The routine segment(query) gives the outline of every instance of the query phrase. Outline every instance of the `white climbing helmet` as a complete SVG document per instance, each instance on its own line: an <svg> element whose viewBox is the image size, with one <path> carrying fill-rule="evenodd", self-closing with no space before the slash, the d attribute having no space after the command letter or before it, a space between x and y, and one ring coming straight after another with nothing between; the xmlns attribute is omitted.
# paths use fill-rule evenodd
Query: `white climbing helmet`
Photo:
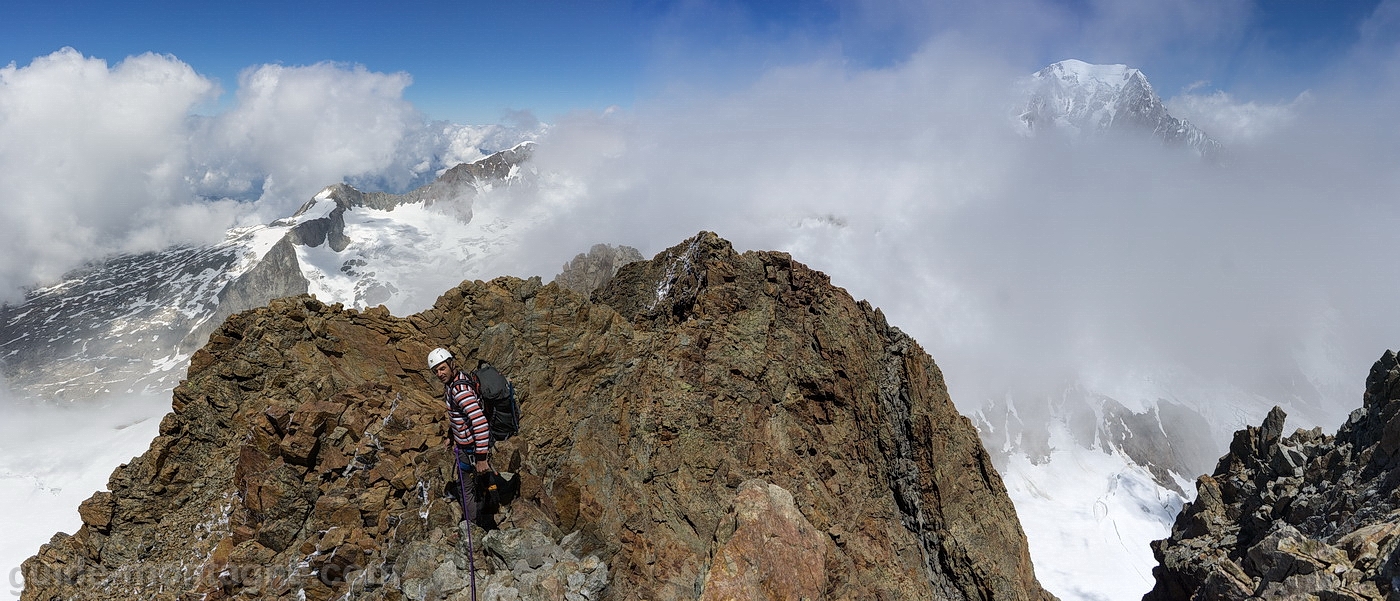
<svg viewBox="0 0 1400 601"><path fill-rule="evenodd" d="M428 365L429 369L433 369L439 364L453 358L452 354L444 348L434 348L428 355Z"/></svg>

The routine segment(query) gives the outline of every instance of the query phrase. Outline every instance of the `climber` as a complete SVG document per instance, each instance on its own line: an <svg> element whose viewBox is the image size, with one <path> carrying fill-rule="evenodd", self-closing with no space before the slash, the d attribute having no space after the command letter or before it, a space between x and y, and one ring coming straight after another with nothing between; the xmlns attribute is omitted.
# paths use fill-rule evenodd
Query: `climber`
<svg viewBox="0 0 1400 601"><path fill-rule="evenodd" d="M479 477L484 477L492 472L489 462L490 442L489 424L478 397L475 385L471 378L457 367L456 362L450 352L442 348L437 348L428 353L428 366L444 385L444 396L447 406L450 435L449 445L453 448L459 481L459 490L465 518L473 521L484 528L494 528L489 517L481 514L485 502L478 493L474 484Z"/></svg>

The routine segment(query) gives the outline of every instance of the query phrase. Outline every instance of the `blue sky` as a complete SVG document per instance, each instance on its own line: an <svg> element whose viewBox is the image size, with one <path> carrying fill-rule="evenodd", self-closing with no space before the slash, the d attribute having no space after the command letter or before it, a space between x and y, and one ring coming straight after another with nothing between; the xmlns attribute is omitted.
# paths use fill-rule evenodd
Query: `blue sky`
<svg viewBox="0 0 1400 601"><path fill-rule="evenodd" d="M1378 0L1304 1L1135 3L1073 0L967 3L895 1L730 2L718 1L659 2L607 0L598 2L260 2L197 4L182 2L92 2L10 3L0 21L0 62L22 65L67 46L112 64L145 51L172 55L221 86L220 104L201 108L212 112L230 104L240 70L260 64L307 65L325 61L362 65L369 71L412 75L405 97L430 117L472 123L494 122L511 110L529 110L548 120L574 109L596 110L612 105L627 107L675 86L738 87L775 65L834 59L856 70L897 66L936 35L958 35L978 39L1027 73L1063 57L1141 67L1166 98L1199 81L1250 98L1273 100L1298 94L1346 59L1360 37L1359 26L1376 11Z"/></svg>
<svg viewBox="0 0 1400 601"><path fill-rule="evenodd" d="M306 65L326 61L361 65L374 72L408 72L415 80L405 95L432 117L476 120L495 119L507 109L535 108L548 113L574 108L593 108L630 99L641 71L645 31L631 27L636 11L619 4L456 2L406 3L313 1L288 3L256 2L193 5L182 2L135 2L26 3L6 10L0 47L4 60L25 64L31 59L68 46L111 63L146 51L173 55L219 83L226 96L235 92L239 71L258 64Z"/></svg>

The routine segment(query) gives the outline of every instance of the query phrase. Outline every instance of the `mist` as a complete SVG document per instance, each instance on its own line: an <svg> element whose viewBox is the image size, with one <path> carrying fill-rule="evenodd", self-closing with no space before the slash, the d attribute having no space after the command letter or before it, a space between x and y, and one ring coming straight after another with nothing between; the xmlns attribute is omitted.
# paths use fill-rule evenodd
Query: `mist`
<svg viewBox="0 0 1400 601"><path fill-rule="evenodd" d="M377 190L400 191L429 182L441 169L483 157L482 149L508 148L527 135L521 128L539 127L526 112L508 125L466 126L430 121L402 97L412 78L406 73L377 73L354 64L322 63L301 66L253 65L242 71L229 109L212 115L203 114L225 92L178 57L148 53L111 63L66 47L22 66L11 63L0 71L0 227L0 303L18 303L27 289L52 284L69 271L113 254L157 250L170 245L218 242L229 227L264 223L290 215L324 186L345 181Z"/></svg>
<svg viewBox="0 0 1400 601"><path fill-rule="evenodd" d="M58 531L74 534L82 524L76 508L96 491L107 490L107 481L113 469L146 451L157 432L161 417L171 408L168 394L129 394L111 395L72 405L45 403L16 396L0 378L0 410L6 419L0 421L0 515L6 516L0 523L4 543L0 547L0 570L5 576L3 598L16 598L24 582L19 567Z"/></svg>
<svg viewBox="0 0 1400 601"><path fill-rule="evenodd" d="M1400 338L1400 326L1386 304L1400 289L1400 274L1388 250L1400 213L1394 202L1397 135L1384 125L1395 94L1357 98L1339 85L1273 105L1238 101L1223 93L1176 96L1169 105L1221 130L1229 155L1217 164L1149 139L1074 139L1018 133L1016 81L1028 74L972 44L937 39L898 67L860 70L824 61L771 69L745 90L659 98L630 112L576 115L557 124L540 143L536 164L547 180L537 202L552 202L557 220L522 238L514 270L551 275L565 258L600 240L657 252L701 230L714 230L743 249L779 249L831 275L835 283L883 308L892 323L912 333L943 367L957 402L966 409L1006 393L1045 393L1075 381L1132 397L1164 394L1154 383L1170 378L1300 401L1313 406L1301 420L1334 426L1356 405L1370 363Z"/></svg>

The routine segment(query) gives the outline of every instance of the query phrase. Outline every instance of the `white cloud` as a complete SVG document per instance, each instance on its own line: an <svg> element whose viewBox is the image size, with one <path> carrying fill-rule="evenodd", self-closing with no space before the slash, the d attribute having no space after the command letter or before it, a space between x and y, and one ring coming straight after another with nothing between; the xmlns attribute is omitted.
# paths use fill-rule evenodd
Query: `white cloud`
<svg viewBox="0 0 1400 601"><path fill-rule="evenodd" d="M324 186L346 180L372 189L400 190L423 183L456 161L480 158L480 152L511 146L539 124L523 112L516 127L430 124L401 96L411 80L407 74L373 73L360 66L323 63L306 66L261 65L243 71L233 106L225 113L205 117L193 113L217 92L210 81L173 56L146 54L114 64L65 48L22 67L11 64L0 72L0 216L0 303L20 301L23 288L50 283L73 268L115 253L154 250L175 242L216 240L235 222L265 222L288 215Z"/></svg>
<svg viewBox="0 0 1400 601"><path fill-rule="evenodd" d="M1088 373L1142 374L1180 368L1270 396L1298 377L1359 385L1371 361L1400 336L1400 325L1386 315L1385 300L1400 293L1400 274L1387 258L1400 212L1394 205L1394 137L1373 125L1387 121L1378 101L1365 116L1350 112L1349 99L1317 90L1312 101L1271 108L1218 97L1189 98L1194 109L1241 141L1226 166L1211 166L1151 142L1112 140L1078 145L1014 136L1012 81L1023 74L965 39L941 38L898 67L857 71L830 62L774 69L746 90L661 99L624 114L574 116L557 124L537 151L538 167L550 176L541 195L559 209L554 225L522 238L514 272L552 274L562 258L599 241L629 244L651 254L703 229L715 230L742 248L787 250L877 306L929 348L948 374L956 399L968 407L1012 384L1041 393ZM1327 420L1353 406L1325 407L1310 417Z"/></svg>
<svg viewBox="0 0 1400 601"><path fill-rule="evenodd" d="M11 65L0 70L0 168L0 189L4 219L0 219L0 302L16 300L16 288L54 278L84 260L142 244L153 220L163 212L189 200L182 182L188 159L187 112L210 92L212 84L173 57L147 54L127 59L110 68L104 60L84 57L73 49L63 49L21 68Z"/></svg>
<svg viewBox="0 0 1400 601"><path fill-rule="evenodd" d="M97 490L104 490L113 469L146 451L158 431L162 416L170 410L169 396L114 395L86 400L81 406L54 406L7 398L0 386L0 403L5 419L0 421L0 517L0 572L4 577L0 598L15 599L24 586L20 565L58 532L75 533L82 523L75 508Z"/></svg>
<svg viewBox="0 0 1400 601"><path fill-rule="evenodd" d="M412 79L406 74L373 73L361 67L321 63L302 67L267 65L250 68L241 73L236 104L231 110L203 122L195 136L196 161L207 170L199 180L208 192L236 192L250 185L261 191L262 216L271 220L288 214L322 187L349 177L377 173L396 161L400 143L409 131L422 127L422 117L401 95Z"/></svg>
<svg viewBox="0 0 1400 601"><path fill-rule="evenodd" d="M1191 122L1227 146L1249 145L1265 140L1271 135L1292 124L1299 109L1308 103L1311 95L1304 92L1288 104L1267 104L1254 101L1240 101L1224 91L1216 91L1209 94L1184 94L1165 101L1173 115Z"/></svg>

